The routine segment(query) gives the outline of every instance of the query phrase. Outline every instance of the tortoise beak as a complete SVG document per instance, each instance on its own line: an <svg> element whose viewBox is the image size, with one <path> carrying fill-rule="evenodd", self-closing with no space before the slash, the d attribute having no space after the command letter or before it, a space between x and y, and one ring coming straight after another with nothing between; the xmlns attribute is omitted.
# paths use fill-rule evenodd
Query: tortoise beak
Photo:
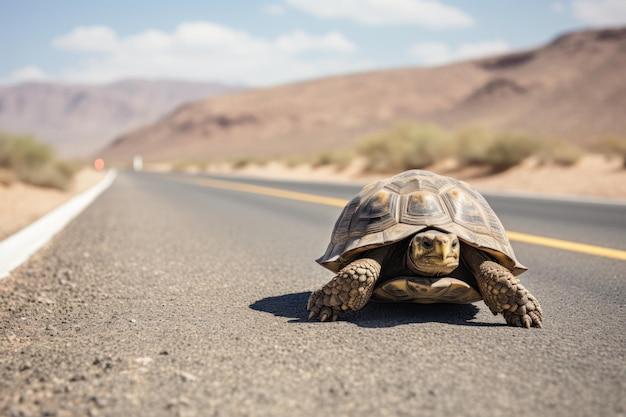
<svg viewBox="0 0 626 417"><path fill-rule="evenodd" d="M456 249L452 247L453 241L445 237L438 237L436 240L436 250L437 254L441 256L443 263L450 262L450 258L455 259L453 260L458 261L458 253Z"/></svg>

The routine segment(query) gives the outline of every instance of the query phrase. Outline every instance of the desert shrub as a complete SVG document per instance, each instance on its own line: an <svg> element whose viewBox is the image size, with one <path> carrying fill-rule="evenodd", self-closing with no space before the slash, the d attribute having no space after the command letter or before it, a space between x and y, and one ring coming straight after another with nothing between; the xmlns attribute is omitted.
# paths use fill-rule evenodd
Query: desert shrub
<svg viewBox="0 0 626 417"><path fill-rule="evenodd" d="M18 136L4 133L0 135L0 166L4 168L11 169L17 171L32 169L36 169L52 161L54 157L54 152L50 146L37 141L33 137L27 136Z"/></svg>
<svg viewBox="0 0 626 417"><path fill-rule="evenodd" d="M553 163L562 166L573 166L580 160L583 154L582 150L576 146L562 140L549 140L543 144L538 154L540 164L541 163Z"/></svg>
<svg viewBox="0 0 626 417"><path fill-rule="evenodd" d="M210 161L206 160L198 160L196 162L195 160L195 165L199 171L206 171L210 166L211 165Z"/></svg>
<svg viewBox="0 0 626 417"><path fill-rule="evenodd" d="M460 166L470 166L483 165L487 163L487 152L494 143L495 134L481 127L472 126L460 130L455 134L454 138L456 145L456 152L457 160Z"/></svg>
<svg viewBox="0 0 626 417"><path fill-rule="evenodd" d="M626 138L622 137L612 136L600 141L596 148L597 150L606 154L610 156L617 156L621 158L623 162L622 166L626 169Z"/></svg>
<svg viewBox="0 0 626 417"><path fill-rule="evenodd" d="M170 168L174 171L185 171L195 169L203 171L207 169L211 165L210 161L206 160L199 160L191 159L185 160L184 158L183 160L179 160L172 163Z"/></svg>
<svg viewBox="0 0 626 417"><path fill-rule="evenodd" d="M68 161L57 160L53 150L49 145L39 142L34 137L0 133L0 169L12 172L17 179L23 182L38 186L57 188L63 190L68 188L75 174L80 168L80 164Z"/></svg>
<svg viewBox="0 0 626 417"><path fill-rule="evenodd" d="M288 168L294 168L305 163L310 162L311 157L303 154L285 154L274 158L274 161L282 164Z"/></svg>
<svg viewBox="0 0 626 417"><path fill-rule="evenodd" d="M509 132L505 131L493 132L480 127L466 127L457 132L454 137L456 145L456 156L460 166L488 166L495 172L500 172L508 169L520 163L527 158L540 152L542 146L540 141L523 132ZM546 150L546 157L567 159L564 145L561 154L556 154L562 149Z"/></svg>
<svg viewBox="0 0 626 417"><path fill-rule="evenodd" d="M428 167L448 155L450 150L450 137L444 130L432 125L418 125L405 123L397 125L389 130L373 134L362 139L357 144L357 153L366 159L365 170L373 172L390 172L409 169L418 169Z"/></svg>
<svg viewBox="0 0 626 417"><path fill-rule="evenodd" d="M184 171L188 169L193 166L193 162L188 160L179 160L173 163L172 162L171 169L174 171Z"/></svg>
<svg viewBox="0 0 626 417"><path fill-rule="evenodd" d="M77 165L63 162L58 163L56 162L46 164L35 170L28 170L21 173L19 177L21 181L34 185L42 187L56 188L62 190L66 190L70 187L74 174L78 171L73 167Z"/></svg>
<svg viewBox="0 0 626 417"><path fill-rule="evenodd" d="M504 171L517 165L529 157L537 153L541 146L539 141L524 133L518 132L499 132L494 134L493 142L488 148L485 157L485 163L495 172L499 172Z"/></svg>
<svg viewBox="0 0 626 417"><path fill-rule="evenodd" d="M11 185L12 184L18 180L16 174L12 171L7 169L1 168L0 169L0 185L7 186Z"/></svg>
<svg viewBox="0 0 626 417"><path fill-rule="evenodd" d="M233 169L242 169L249 165L253 163L253 159L246 157L240 157L235 159L231 162Z"/></svg>
<svg viewBox="0 0 626 417"><path fill-rule="evenodd" d="M313 167L319 167L331 165L335 166L339 170L345 169L350 163L353 159L352 155L350 152L343 150L334 150L320 153L313 156L311 163Z"/></svg>

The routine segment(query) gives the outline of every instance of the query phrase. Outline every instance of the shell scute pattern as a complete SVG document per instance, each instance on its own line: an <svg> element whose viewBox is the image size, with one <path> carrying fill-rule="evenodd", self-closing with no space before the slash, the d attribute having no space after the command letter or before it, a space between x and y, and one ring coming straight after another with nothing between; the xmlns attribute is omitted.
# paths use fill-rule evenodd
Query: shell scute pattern
<svg viewBox="0 0 626 417"><path fill-rule="evenodd" d="M489 228L485 221L483 214L485 207L481 204L476 204L477 200L471 195L464 190L456 187L441 194L449 210L450 215L454 222L479 234L489 234Z"/></svg>
<svg viewBox="0 0 626 417"><path fill-rule="evenodd" d="M350 229L349 236L357 237L381 232L391 227L397 223L395 216L398 196L385 188L382 188L362 200L362 203L351 217Z"/></svg>
<svg viewBox="0 0 626 417"><path fill-rule="evenodd" d="M317 262L335 272L356 258L363 252L373 248L397 242L428 227L438 228L456 234L468 244L487 251L516 275L522 272L526 269L516 260L504 229L498 218L481 194L462 181L425 171L411 170L366 186L346 206L335 225L327 251Z"/></svg>
<svg viewBox="0 0 626 417"><path fill-rule="evenodd" d="M402 209L399 218L399 223L418 225L445 224L449 221L449 216L440 199L436 194L431 191L418 191L403 197Z"/></svg>

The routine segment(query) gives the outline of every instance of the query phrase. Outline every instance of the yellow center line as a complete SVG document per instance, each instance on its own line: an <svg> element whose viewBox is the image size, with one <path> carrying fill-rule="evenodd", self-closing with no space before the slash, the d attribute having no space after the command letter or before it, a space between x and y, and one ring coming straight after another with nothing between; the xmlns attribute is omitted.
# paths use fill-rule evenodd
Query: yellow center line
<svg viewBox="0 0 626 417"><path fill-rule="evenodd" d="M508 231L507 234L510 240L520 242L543 246L570 251L605 257L622 260L626 260L626 251L604 247L591 245L568 241L545 237L521 233L512 231Z"/></svg>
<svg viewBox="0 0 626 417"><path fill-rule="evenodd" d="M204 178L192 178L182 180L184 181L202 185L214 188L238 191L293 200L301 201L337 207L344 207L350 200L316 195L242 183ZM511 231L506 232L510 240L520 242L564 250L598 256L622 260L626 260L626 251L604 247L585 244Z"/></svg>
<svg viewBox="0 0 626 417"><path fill-rule="evenodd" d="M339 207L344 207L349 200L322 196L273 188L229 181L224 181L205 178L193 178L185 181L207 186L214 188L232 190L275 197L287 199Z"/></svg>

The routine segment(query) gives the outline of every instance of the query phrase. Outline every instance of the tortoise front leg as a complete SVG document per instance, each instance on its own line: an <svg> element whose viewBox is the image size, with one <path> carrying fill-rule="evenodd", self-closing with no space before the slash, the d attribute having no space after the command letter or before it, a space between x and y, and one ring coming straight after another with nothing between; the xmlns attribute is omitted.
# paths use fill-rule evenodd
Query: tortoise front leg
<svg viewBox="0 0 626 417"><path fill-rule="evenodd" d="M541 328L544 316L540 305L534 296L522 286L518 278L513 275L507 268L492 260L484 252L465 245L462 250L464 261L475 277L483 299L494 315L502 313L508 324L513 326L530 328L531 326Z"/></svg>
<svg viewBox="0 0 626 417"><path fill-rule="evenodd" d="M357 259L339 271L334 278L322 287L311 294L306 308L310 311L309 319L319 317L320 321L337 320L345 311L362 309L370 298L381 270L381 266L388 252L387 248L382 248L371 251L365 258Z"/></svg>

